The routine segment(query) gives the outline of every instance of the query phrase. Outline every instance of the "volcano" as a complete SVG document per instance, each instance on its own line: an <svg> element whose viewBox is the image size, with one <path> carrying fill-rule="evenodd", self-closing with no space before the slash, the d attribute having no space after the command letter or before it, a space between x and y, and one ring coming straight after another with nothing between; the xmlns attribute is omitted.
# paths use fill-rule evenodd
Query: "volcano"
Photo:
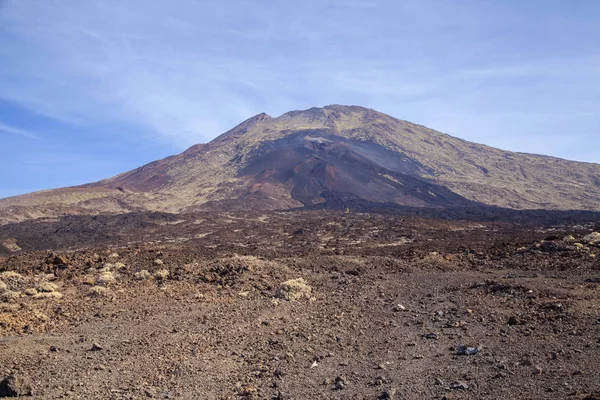
<svg viewBox="0 0 600 400"><path fill-rule="evenodd" d="M35 218L79 214L120 213L142 211L178 212L202 211L284 210L307 208L348 208L357 203L374 207L380 205L418 208L499 207L508 209L577 210L600 211L600 165L566 160L547 156L510 152L467 141L363 107L334 105L289 112L274 119L263 113L249 119L208 143L195 145L182 153L154 162L105 180L80 186L43 191L0 200L0 222L5 223Z"/></svg>

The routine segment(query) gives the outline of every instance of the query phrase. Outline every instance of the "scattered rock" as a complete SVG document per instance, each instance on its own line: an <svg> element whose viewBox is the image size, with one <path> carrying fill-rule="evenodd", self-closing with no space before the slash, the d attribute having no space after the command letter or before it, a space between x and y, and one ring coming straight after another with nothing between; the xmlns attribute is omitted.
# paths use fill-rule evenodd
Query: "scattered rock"
<svg viewBox="0 0 600 400"><path fill-rule="evenodd" d="M450 389L457 390L468 390L469 388L468 384L466 382L462 381L455 381L451 383L450 388Z"/></svg>
<svg viewBox="0 0 600 400"><path fill-rule="evenodd" d="M282 392L280 391L278 391L276 396L274 396L272 400L284 400L284 397Z"/></svg>
<svg viewBox="0 0 600 400"><path fill-rule="evenodd" d="M91 351L102 351L104 349L103 346L96 342L95 342L92 344Z"/></svg>
<svg viewBox="0 0 600 400"><path fill-rule="evenodd" d="M459 345L457 350L457 354L460 355L474 355L478 353L481 349L480 345L476 347L474 346Z"/></svg>
<svg viewBox="0 0 600 400"><path fill-rule="evenodd" d="M334 389L337 390L342 390L346 388L347 384L346 380L342 377L341 376L337 376L334 381Z"/></svg>
<svg viewBox="0 0 600 400"><path fill-rule="evenodd" d="M372 386L380 386L388 382L388 381L385 377L381 376L377 376L371 383Z"/></svg>
<svg viewBox="0 0 600 400"><path fill-rule="evenodd" d="M432 332L433 333L428 333L422 336L426 339L435 340L439 339L437 334Z"/></svg>
<svg viewBox="0 0 600 400"><path fill-rule="evenodd" d="M31 379L28 376L19 374L11 374L4 378L0 383L0 397L9 397L30 396L33 394L32 383Z"/></svg>
<svg viewBox="0 0 600 400"><path fill-rule="evenodd" d="M242 386L239 390L239 395L243 397L253 397L257 395L258 394L258 390L256 387L249 385L245 386Z"/></svg>
<svg viewBox="0 0 600 400"><path fill-rule="evenodd" d="M395 388L391 388L382 392L383 393L379 396L379 400L392 400L395 398L396 390Z"/></svg>
<svg viewBox="0 0 600 400"><path fill-rule="evenodd" d="M46 259L46 263L56 265L67 265L68 261L65 257L61 255L57 255L56 253L50 253Z"/></svg>
<svg viewBox="0 0 600 400"><path fill-rule="evenodd" d="M547 241L543 240L535 245L534 248L540 251L545 252L560 252L569 251L568 247L556 243L551 241Z"/></svg>
<svg viewBox="0 0 600 400"><path fill-rule="evenodd" d="M507 324L512 326L514 325L518 325L519 323L518 319L514 316L510 316L507 322Z"/></svg>
<svg viewBox="0 0 600 400"><path fill-rule="evenodd" d="M404 311L406 310L406 307L401 304L398 304L394 306L393 310L397 312Z"/></svg>

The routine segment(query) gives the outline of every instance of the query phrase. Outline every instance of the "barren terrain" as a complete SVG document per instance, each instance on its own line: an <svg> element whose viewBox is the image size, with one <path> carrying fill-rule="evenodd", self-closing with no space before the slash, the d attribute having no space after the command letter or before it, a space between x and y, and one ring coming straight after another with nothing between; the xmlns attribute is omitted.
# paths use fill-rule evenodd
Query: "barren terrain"
<svg viewBox="0 0 600 400"><path fill-rule="evenodd" d="M454 221L369 213L308 211L280 213L131 214L122 216L74 217L1 226L0 293L0 377L14 376L0 385L0 395L10 386L37 398L126 399L157 398L190 399L598 399L600 354L600 243L592 233L600 230L600 218L576 221Z"/></svg>

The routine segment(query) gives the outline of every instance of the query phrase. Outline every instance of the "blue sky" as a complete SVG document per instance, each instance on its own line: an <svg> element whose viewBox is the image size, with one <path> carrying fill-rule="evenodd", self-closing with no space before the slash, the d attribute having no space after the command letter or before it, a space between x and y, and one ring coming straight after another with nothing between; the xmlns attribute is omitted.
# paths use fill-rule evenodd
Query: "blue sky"
<svg viewBox="0 0 600 400"><path fill-rule="evenodd" d="M181 151L193 144L208 141L247 118L263 111L275 117L290 110L335 104L362 105L469 140L510 150L546 154L583 161L600 162L600 0L305 0L297 2L274 0L0 0L0 126L1 154L0 197L98 180Z"/></svg>

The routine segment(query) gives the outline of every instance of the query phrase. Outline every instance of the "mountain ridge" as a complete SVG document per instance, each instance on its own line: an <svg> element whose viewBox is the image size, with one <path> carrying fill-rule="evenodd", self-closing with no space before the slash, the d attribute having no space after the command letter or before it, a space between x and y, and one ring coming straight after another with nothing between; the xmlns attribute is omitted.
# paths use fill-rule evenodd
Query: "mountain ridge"
<svg viewBox="0 0 600 400"><path fill-rule="evenodd" d="M207 143L194 145L182 152L100 181L75 187L50 190L0 200L0 221L5 222L70 214L141 211L182 212L206 209L221 210L253 208L266 210L300 208L325 202L333 196L418 207L446 207L482 205L519 209L566 209L600 211L600 165L566 160L556 157L506 151L458 138L360 106L331 105L327 107L288 112L276 118L260 112Z"/></svg>

